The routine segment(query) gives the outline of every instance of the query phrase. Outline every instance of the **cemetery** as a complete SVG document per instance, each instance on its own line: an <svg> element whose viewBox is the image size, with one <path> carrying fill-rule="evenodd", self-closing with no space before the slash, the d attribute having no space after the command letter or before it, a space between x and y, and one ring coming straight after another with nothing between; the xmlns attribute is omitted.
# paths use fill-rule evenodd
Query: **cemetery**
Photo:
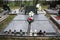
<svg viewBox="0 0 60 40"><path fill-rule="evenodd" d="M1 1L0 5L1 3L0 12L0 36L4 36L2 37L7 36L9 36L14 37L12 36L17 37L59 37L60 35L60 5L59 1L54 0L56 1L49 1L51 0L47 1L43 1L35 0L36 1L32 0L27 0L29 1L25 0L26 1L22 0L17 1L15 0L16 1L11 0L5 1L7 0L5 0Z"/></svg>

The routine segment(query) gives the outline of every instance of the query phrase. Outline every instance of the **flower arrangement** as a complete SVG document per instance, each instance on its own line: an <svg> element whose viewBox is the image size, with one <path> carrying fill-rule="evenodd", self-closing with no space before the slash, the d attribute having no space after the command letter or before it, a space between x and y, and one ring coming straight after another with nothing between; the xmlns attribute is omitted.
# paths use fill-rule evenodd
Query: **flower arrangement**
<svg viewBox="0 0 60 40"><path fill-rule="evenodd" d="M32 23L34 19L32 17L28 17L27 22L28 20L29 25L30 24Z"/></svg>
<svg viewBox="0 0 60 40"><path fill-rule="evenodd" d="M34 19L33 18L34 13L31 11L29 14L29 16L27 20L30 25L32 23Z"/></svg>

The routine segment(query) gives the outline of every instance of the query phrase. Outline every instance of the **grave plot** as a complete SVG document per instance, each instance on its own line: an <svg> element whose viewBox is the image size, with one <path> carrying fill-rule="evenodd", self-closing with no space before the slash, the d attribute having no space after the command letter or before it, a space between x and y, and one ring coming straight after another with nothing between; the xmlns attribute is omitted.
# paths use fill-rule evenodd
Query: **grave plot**
<svg viewBox="0 0 60 40"><path fill-rule="evenodd" d="M56 15L51 15L51 19L58 27L60 30L60 17Z"/></svg>
<svg viewBox="0 0 60 40"><path fill-rule="evenodd" d="M45 16L46 12L43 10L41 11L37 11L37 14L44 14Z"/></svg>
<svg viewBox="0 0 60 40"><path fill-rule="evenodd" d="M47 9L45 9L46 12L50 14L55 14L56 15L57 14L59 9L58 10L56 2L52 1Z"/></svg>
<svg viewBox="0 0 60 40"><path fill-rule="evenodd" d="M51 34L56 34L56 30L53 25L50 23L49 19L45 16L42 13L41 15L35 15L33 17L34 18L34 21L31 23L31 25L28 24L27 19L28 18L28 15L18 15L7 25L7 27L3 30L5 32L11 30L11 32L14 32L14 30L16 30L16 32L20 32L21 29L23 32L28 32L26 33L27 35L24 36L32 36L30 34L32 29L32 33L35 33L35 30L37 30L36 33L38 33L41 29L42 31L46 31L47 34L50 34L51 33ZM27 33L29 33L28 35ZM38 36L38 35L37 35Z"/></svg>
<svg viewBox="0 0 60 40"><path fill-rule="evenodd" d="M58 10L49 9L45 9L45 10L47 13L57 15L58 14Z"/></svg>
<svg viewBox="0 0 60 40"><path fill-rule="evenodd" d="M6 11L4 11L0 13L0 17L1 17L9 13L8 10Z"/></svg>
<svg viewBox="0 0 60 40"><path fill-rule="evenodd" d="M26 22L27 18L26 20L27 16L28 15L17 15L6 27L3 31L4 33L2 34L6 35L4 34L9 35L11 35L9 34L5 34L10 31L8 30L11 30L11 34L12 36L16 31L16 34L20 34L21 32L20 31L22 30L22 35L24 33L25 34L28 30L28 25L29 27L27 20ZM19 36L21 35L17 35L15 36Z"/></svg>

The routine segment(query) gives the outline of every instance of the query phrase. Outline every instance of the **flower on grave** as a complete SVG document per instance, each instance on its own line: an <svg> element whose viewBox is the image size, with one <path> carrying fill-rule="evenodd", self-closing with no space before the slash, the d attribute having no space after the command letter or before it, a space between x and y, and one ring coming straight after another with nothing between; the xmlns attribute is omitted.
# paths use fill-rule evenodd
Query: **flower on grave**
<svg viewBox="0 0 60 40"><path fill-rule="evenodd" d="M36 8L39 8L40 6L40 4L38 4L37 3Z"/></svg>
<svg viewBox="0 0 60 40"><path fill-rule="evenodd" d="M27 22L28 20L29 24L33 22L33 17L28 17Z"/></svg>
<svg viewBox="0 0 60 40"><path fill-rule="evenodd" d="M30 18L31 17L35 14L31 11L29 13Z"/></svg>
<svg viewBox="0 0 60 40"><path fill-rule="evenodd" d="M31 21L34 19L31 17L30 17L26 20Z"/></svg>

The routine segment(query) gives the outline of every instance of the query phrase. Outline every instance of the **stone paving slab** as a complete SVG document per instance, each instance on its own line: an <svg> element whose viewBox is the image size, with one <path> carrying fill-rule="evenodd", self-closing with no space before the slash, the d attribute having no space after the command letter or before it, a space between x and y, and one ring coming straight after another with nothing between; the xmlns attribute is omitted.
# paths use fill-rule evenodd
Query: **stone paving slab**
<svg viewBox="0 0 60 40"><path fill-rule="evenodd" d="M28 28L28 22L26 21L13 21L9 23L9 26L8 24L4 31L9 31L10 29L13 33L14 31L15 30L17 31L15 32L20 32L21 29L23 32L27 32Z"/></svg>
<svg viewBox="0 0 60 40"><path fill-rule="evenodd" d="M38 14L44 14L45 16L46 12L43 10L41 11L37 11Z"/></svg>
<svg viewBox="0 0 60 40"><path fill-rule="evenodd" d="M45 21L46 20L47 22L48 18L42 14L38 15L34 15L33 17L35 21Z"/></svg>
<svg viewBox="0 0 60 40"><path fill-rule="evenodd" d="M33 17L35 21L42 21L40 20L44 21L43 20L45 21L46 20L47 22L48 18L42 14L38 15L34 15ZM25 20L23 21L28 20L26 19L30 16L26 15L18 15L12 20L18 20L22 21Z"/></svg>
<svg viewBox="0 0 60 40"><path fill-rule="evenodd" d="M46 31L46 33L56 33L56 30L55 30L53 25L48 21L35 21L31 24L31 28L32 32L35 32L36 29L36 32L39 32L41 29L43 32Z"/></svg>
<svg viewBox="0 0 60 40"><path fill-rule="evenodd" d="M58 10L46 9L45 9L47 13L52 14L57 14L58 12Z"/></svg>
<svg viewBox="0 0 60 40"><path fill-rule="evenodd" d="M17 21L15 20L23 21L27 20L28 16L29 15L18 15L12 20L14 20Z"/></svg>

